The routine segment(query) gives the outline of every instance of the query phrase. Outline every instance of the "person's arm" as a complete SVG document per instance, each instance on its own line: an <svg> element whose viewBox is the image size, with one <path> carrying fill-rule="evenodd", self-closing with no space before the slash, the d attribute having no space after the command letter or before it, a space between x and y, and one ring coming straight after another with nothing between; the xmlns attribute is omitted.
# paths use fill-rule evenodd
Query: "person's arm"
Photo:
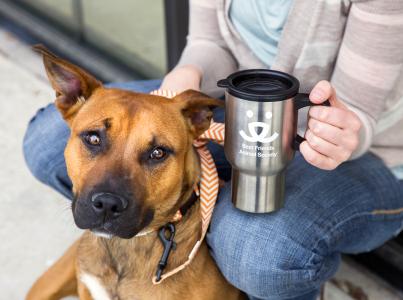
<svg viewBox="0 0 403 300"><path fill-rule="evenodd" d="M213 96L217 96L220 91L216 86L216 82L220 79L224 78L236 70L237 64L221 35L218 22L216 4L216 0L190 0L189 33L187 39L187 44L183 52L180 60L178 64L164 79L161 89L169 89L179 92L189 88L195 89L201 86L201 90L206 93Z"/></svg>
<svg viewBox="0 0 403 300"><path fill-rule="evenodd" d="M402 88L398 86L403 67L403 2L399 0L371 0L352 4L338 57L330 84L326 82L319 83L313 90L311 94L311 100L316 103L322 103L329 97L332 103L332 107L319 107L311 108L309 113L308 130L306 137L307 141L301 145L301 151L307 161L316 166L323 169L333 169L346 160L356 158L365 153L372 143L376 123L384 110L386 102L395 89Z"/></svg>

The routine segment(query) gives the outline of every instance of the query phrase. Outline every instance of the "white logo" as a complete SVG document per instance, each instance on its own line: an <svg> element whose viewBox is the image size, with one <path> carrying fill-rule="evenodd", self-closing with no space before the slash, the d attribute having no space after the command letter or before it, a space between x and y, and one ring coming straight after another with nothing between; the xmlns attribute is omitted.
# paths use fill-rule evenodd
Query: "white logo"
<svg viewBox="0 0 403 300"><path fill-rule="evenodd" d="M249 137L244 131L245 130L240 130L239 132L243 139L244 139L249 142L254 142L269 143L274 141L279 135L276 131L273 135L267 137L270 128L269 125L263 122L250 122L252 123L248 123L249 135L250 133ZM249 109L246 113L246 114L248 118L252 118L253 116L253 112ZM272 117L272 113L267 111L265 115L266 119L271 119ZM258 128L262 128L262 131L258 135L257 130Z"/></svg>

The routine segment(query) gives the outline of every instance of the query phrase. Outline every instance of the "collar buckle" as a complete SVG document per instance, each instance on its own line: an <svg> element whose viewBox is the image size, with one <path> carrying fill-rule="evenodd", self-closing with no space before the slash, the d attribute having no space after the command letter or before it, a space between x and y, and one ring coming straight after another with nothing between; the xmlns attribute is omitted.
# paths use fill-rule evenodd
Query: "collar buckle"
<svg viewBox="0 0 403 300"><path fill-rule="evenodd" d="M166 266L168 261L169 255L171 251L176 249L176 243L174 242L175 232L175 225L172 223L168 223L162 227L161 228L158 234L164 248L163 253L157 267L156 276L156 282L159 282L161 279L162 273Z"/></svg>

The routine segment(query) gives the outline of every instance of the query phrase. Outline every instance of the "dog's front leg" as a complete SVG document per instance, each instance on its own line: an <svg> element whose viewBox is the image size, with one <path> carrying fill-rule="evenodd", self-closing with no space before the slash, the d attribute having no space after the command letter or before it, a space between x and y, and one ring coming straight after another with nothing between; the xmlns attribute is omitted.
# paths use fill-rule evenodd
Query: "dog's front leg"
<svg viewBox="0 0 403 300"><path fill-rule="evenodd" d="M63 255L60 259L45 272L33 285L27 295L26 300L57 300L67 296L77 295L76 261L77 257L77 252L79 241L76 241Z"/></svg>

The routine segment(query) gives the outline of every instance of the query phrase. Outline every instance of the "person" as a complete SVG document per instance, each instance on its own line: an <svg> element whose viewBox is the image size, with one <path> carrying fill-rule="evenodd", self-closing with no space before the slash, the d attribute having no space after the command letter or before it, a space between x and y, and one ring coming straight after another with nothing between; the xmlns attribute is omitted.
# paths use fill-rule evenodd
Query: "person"
<svg viewBox="0 0 403 300"><path fill-rule="evenodd" d="M222 96L223 91L216 87L216 81L239 69L254 68L269 68L290 73L300 79L303 92L310 92L310 101L320 104L329 98L332 107L315 107L310 109L308 119L302 117L301 128L307 127L306 140L287 169L286 180L286 201L284 209L268 214L250 214L235 209L231 203L229 181L221 190L207 239L212 255L223 274L233 285L246 292L251 299L314 299L323 283L337 271L342 253L357 253L372 250L399 233L403 227L403 183L393 171L403 165L403 20L403 1L397 0L329 1L255 0L191 0L189 33L186 47L177 66L161 80L120 83L111 86L146 92L159 88L178 92L188 89L200 90L215 97ZM52 103L39 111L29 124L24 141L24 151L27 163L34 176L71 199L71 183L66 173L63 150L70 132ZM228 179L229 167L220 148L211 146L221 176ZM218 121L223 121L223 111L217 111L214 117Z"/></svg>

